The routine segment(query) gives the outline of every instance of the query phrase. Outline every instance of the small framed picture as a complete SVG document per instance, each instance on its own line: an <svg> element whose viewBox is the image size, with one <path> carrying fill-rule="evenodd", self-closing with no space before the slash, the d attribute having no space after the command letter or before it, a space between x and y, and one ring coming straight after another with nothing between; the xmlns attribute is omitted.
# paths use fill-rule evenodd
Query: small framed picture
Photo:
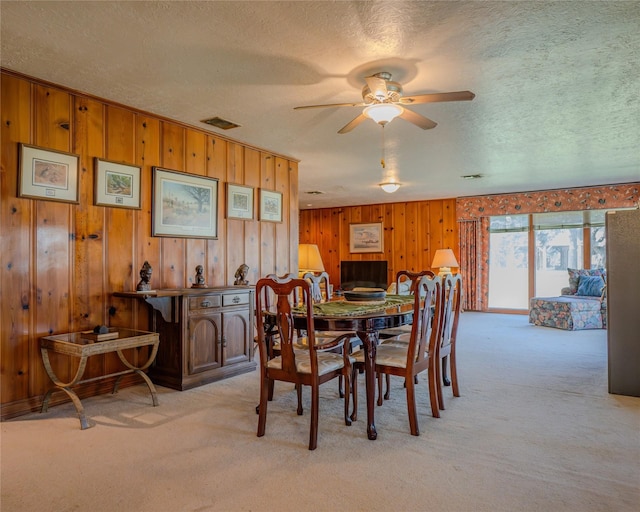
<svg viewBox="0 0 640 512"><path fill-rule="evenodd" d="M254 217L254 188L230 183L227 183L227 219L235 219L252 220Z"/></svg>
<svg viewBox="0 0 640 512"><path fill-rule="evenodd" d="M260 221L279 222L283 222L283 215L282 194L278 192L262 189L260 191Z"/></svg>
<svg viewBox="0 0 640 512"><path fill-rule="evenodd" d="M152 222L152 236L180 237L191 238L217 238L217 217L218 179L153 167Z"/></svg>
<svg viewBox="0 0 640 512"><path fill-rule="evenodd" d="M94 160L95 186L94 204L100 206L109 206L136 209L140 209L140 180L141 168L137 166L133 166L100 159L96 157Z"/></svg>
<svg viewBox="0 0 640 512"><path fill-rule="evenodd" d="M349 225L350 231L350 253L370 253L383 252L383 223L359 223Z"/></svg>
<svg viewBox="0 0 640 512"><path fill-rule="evenodd" d="M19 166L18 197L52 200L78 204L79 156L74 154L32 146L20 143Z"/></svg>

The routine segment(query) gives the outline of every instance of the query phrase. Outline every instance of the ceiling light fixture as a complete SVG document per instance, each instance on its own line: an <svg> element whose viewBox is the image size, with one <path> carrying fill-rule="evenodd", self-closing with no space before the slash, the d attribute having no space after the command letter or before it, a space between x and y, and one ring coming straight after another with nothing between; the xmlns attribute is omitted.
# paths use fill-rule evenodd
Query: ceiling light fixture
<svg viewBox="0 0 640 512"><path fill-rule="evenodd" d="M387 182L385 183L378 184L382 189L384 191L388 193L393 193L399 189L400 185L399 183L391 182Z"/></svg>
<svg viewBox="0 0 640 512"><path fill-rule="evenodd" d="M396 117L400 116L404 111L403 107L390 103L381 103L368 106L363 110L363 114L373 120L377 123L383 126L394 119Z"/></svg>

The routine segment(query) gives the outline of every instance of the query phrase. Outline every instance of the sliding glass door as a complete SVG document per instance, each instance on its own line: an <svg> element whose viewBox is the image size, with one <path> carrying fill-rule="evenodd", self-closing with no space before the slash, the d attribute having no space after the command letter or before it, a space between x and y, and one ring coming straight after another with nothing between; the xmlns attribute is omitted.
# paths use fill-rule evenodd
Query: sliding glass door
<svg viewBox="0 0 640 512"><path fill-rule="evenodd" d="M567 268L604 268L606 243L604 227L605 210L598 210L525 215L491 216L489 234L489 309L505 309L528 310L530 296L559 296L563 288L568 286Z"/></svg>
<svg viewBox="0 0 640 512"><path fill-rule="evenodd" d="M529 215L517 215L515 216L507 216L491 217L489 241L489 308L510 309L519 309L528 308L529 242L528 232L529 228Z"/></svg>

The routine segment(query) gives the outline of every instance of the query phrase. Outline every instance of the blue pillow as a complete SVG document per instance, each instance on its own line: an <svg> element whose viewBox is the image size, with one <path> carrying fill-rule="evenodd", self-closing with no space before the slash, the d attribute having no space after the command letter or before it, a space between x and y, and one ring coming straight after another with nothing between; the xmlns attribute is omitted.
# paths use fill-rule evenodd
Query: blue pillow
<svg viewBox="0 0 640 512"><path fill-rule="evenodd" d="M604 279L600 276L580 276L579 281L578 287L576 295L581 296L588 296L601 297L604 285Z"/></svg>

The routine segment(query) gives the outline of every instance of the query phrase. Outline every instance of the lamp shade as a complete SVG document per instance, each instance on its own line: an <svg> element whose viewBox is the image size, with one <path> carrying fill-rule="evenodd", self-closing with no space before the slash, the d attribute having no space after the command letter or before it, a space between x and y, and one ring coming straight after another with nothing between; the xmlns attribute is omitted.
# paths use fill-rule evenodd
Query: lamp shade
<svg viewBox="0 0 640 512"><path fill-rule="evenodd" d="M375 104L367 107L363 110L363 114L379 124L384 125L403 113L404 109L397 105L390 103L383 103L381 104Z"/></svg>
<svg viewBox="0 0 640 512"><path fill-rule="evenodd" d="M431 267L434 268L439 268L441 272L450 272L450 267L459 267L456 257L451 249L437 249Z"/></svg>
<svg viewBox="0 0 640 512"><path fill-rule="evenodd" d="M318 246L315 244L299 244L299 271L323 272L325 270Z"/></svg>

